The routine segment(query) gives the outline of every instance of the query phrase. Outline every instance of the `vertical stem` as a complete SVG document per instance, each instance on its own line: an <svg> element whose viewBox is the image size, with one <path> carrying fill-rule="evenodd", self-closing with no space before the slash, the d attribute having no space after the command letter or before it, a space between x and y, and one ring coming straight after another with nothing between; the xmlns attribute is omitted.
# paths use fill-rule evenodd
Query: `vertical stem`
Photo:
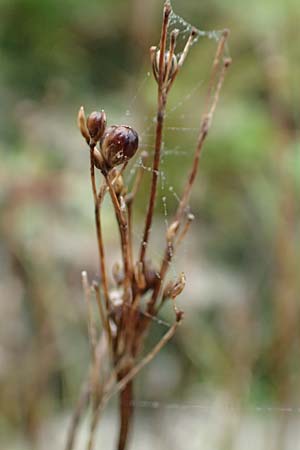
<svg viewBox="0 0 300 450"><path fill-rule="evenodd" d="M100 273L104 296L107 312L109 312L110 304L108 289L108 285L106 269L105 256L103 240L101 222L100 213L101 199L98 198L96 185L93 152L93 147L90 150L90 171L92 188L94 200L94 210L95 218L98 249L100 268Z"/></svg>
<svg viewBox="0 0 300 450"><path fill-rule="evenodd" d="M156 122L156 131L155 150L152 169L152 177L150 195L144 230L139 259L143 264L145 259L146 250L148 243L153 216L156 196L159 170L161 148L162 144L162 136L167 97L164 87L163 77L164 73L163 69L165 62L165 55L166 47L167 31L170 13L171 13L171 7L169 2L166 2L165 5L160 44L159 72L158 87L158 106Z"/></svg>
<svg viewBox="0 0 300 450"><path fill-rule="evenodd" d="M124 268L125 280L125 286L129 287L131 276L130 257L129 244L128 229L128 225L127 220L120 206L119 201L116 194L113 186L107 174L104 174L106 182L108 186L110 194L114 208L118 223L121 241Z"/></svg>
<svg viewBox="0 0 300 450"><path fill-rule="evenodd" d="M133 397L133 381L131 380L125 386L120 393L119 398L120 423L118 443L118 450L125 450L127 446L133 415L133 407L132 403ZM128 372L122 374L118 377L118 381L122 380L123 376L127 374Z"/></svg>

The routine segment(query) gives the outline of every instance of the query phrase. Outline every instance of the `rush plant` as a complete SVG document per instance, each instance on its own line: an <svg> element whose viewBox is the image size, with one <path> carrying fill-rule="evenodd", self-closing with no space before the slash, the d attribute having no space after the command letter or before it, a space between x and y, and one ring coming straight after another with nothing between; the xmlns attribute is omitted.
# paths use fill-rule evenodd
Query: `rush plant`
<svg viewBox="0 0 300 450"><path fill-rule="evenodd" d="M79 110L78 125L87 146L90 163L90 177L94 203L94 211L99 259L99 282L90 283L86 272L82 272L82 281L87 304L89 336L91 351L91 361L88 375L75 408L67 439L66 450L73 449L80 419L85 409L90 405L92 414L87 449L93 450L95 443L95 434L102 411L113 395L119 394L120 427L117 449L124 450L127 446L133 411L133 383L136 376L172 338L183 319L183 311L176 306L176 298L183 291L186 281L183 272L176 281L167 282L166 277L172 259L193 221L193 215L188 212L188 204L198 169L199 158L211 125L226 71L232 61L224 56L224 47L229 34L227 30L222 32L213 62L197 140L191 166L177 210L165 236L165 247L160 266L155 268L149 257L150 238L157 193L164 124L168 96L195 40L198 36L198 30L192 28L180 57L176 57L177 29L168 34L168 26L172 10L170 2L166 0L163 11L163 17L159 47L150 47L150 56L153 72L157 85L157 103L156 126L150 188L141 245L136 256L132 244L132 215L135 199L143 180L143 168L138 171L131 189L126 186L123 176L130 161L138 151L139 138L137 132L128 125L114 125L107 127L105 111L93 111L86 119L83 107ZM118 228L122 261L110 268L107 264L103 239L101 217L101 208L106 194L111 198ZM171 304L174 311L174 323L149 353L143 355L144 342L153 322L152 318L167 304ZM96 299L102 325L100 334L96 328L92 310L92 299ZM101 173L102 183L97 187L96 170ZM142 160L148 159L148 155L143 151L140 156ZM108 274L112 270L114 282L110 283Z"/></svg>

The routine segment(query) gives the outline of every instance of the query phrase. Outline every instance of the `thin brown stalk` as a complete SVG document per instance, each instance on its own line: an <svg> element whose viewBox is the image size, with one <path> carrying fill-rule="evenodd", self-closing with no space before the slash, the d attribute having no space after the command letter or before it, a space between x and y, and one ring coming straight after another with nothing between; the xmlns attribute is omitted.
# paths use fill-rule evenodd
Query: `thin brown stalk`
<svg viewBox="0 0 300 450"><path fill-rule="evenodd" d="M138 373L147 365L149 364L174 335L178 327L182 321L182 315L178 314L176 321L169 329L165 334L149 353L138 363L119 381L113 387L113 379L111 376L106 385L106 392L103 397L93 417L91 428L90 436L88 445L87 450L93 450L94 444L95 433L97 426L101 413L111 397L115 395L122 390L123 390L126 385L135 378Z"/></svg>
<svg viewBox="0 0 300 450"><path fill-rule="evenodd" d="M122 209L116 194L112 183L110 180L108 174L104 173L106 183L107 183L117 219L119 225L119 229L122 243L123 254L124 268L125 275L129 276L128 257L128 240L126 236L128 227L126 217Z"/></svg>
<svg viewBox="0 0 300 450"><path fill-rule="evenodd" d="M180 233L174 245L175 248L177 249L181 243L184 239L188 232L192 222L193 222L194 218L193 214L188 214L187 220L186 221L181 232Z"/></svg>
<svg viewBox="0 0 300 450"><path fill-rule="evenodd" d="M94 282L93 286L95 293L98 308L101 321L104 329L107 335L110 350L112 347L112 338L111 331L107 314L106 315L103 309L101 298L99 286L98 284Z"/></svg>
<svg viewBox="0 0 300 450"><path fill-rule="evenodd" d="M93 318L93 314L91 304L91 288L89 284L87 273L86 271L83 271L81 275L82 277L82 284L84 292L84 296L86 301L87 316L88 326L89 339L91 350L92 360L94 364L96 356L96 354L95 356L97 341L97 335L95 323Z"/></svg>
<svg viewBox="0 0 300 450"><path fill-rule="evenodd" d="M167 93L169 92L179 72L182 67L190 49L194 41L197 31L193 28L191 31L190 35L186 43L180 58L178 62L177 67L167 87Z"/></svg>
<svg viewBox="0 0 300 450"><path fill-rule="evenodd" d="M225 74L230 64L230 60L226 59L223 64L216 89L209 111L204 116L201 123L199 135L191 170L185 186L183 194L176 213L174 221L181 222L183 214L189 199L190 195L198 170L200 156L203 145L208 133L219 97L223 82L224 82ZM152 313L160 292L170 263L173 257L174 249L170 253L170 244L168 241L166 247L160 270L160 277L155 286L151 300L148 305L148 310ZM216 62L220 57L220 48L224 49L224 43L218 47L212 70L212 77L215 77Z"/></svg>
<svg viewBox="0 0 300 450"><path fill-rule="evenodd" d="M95 174L95 170L93 154L93 147L90 150L90 172L91 180L94 202L94 208L96 228L96 232L97 238L99 259L101 280L104 296L107 313L109 312L110 307L110 303L108 287L108 280L106 270L106 266L104 246L103 239L101 222L100 209L101 204L104 193L102 196L101 193L101 189L98 197L97 192Z"/></svg>
<svg viewBox="0 0 300 450"><path fill-rule="evenodd" d="M220 92L223 84L226 72L229 66L231 61L228 59L226 59L223 64L214 96L212 102L211 106L209 110L204 116L200 127L200 131L191 170L186 183L182 197L180 202L175 216L175 220L180 221L187 205L196 176L198 171L199 161L204 142L208 134L212 121L216 106L219 99Z"/></svg>
<svg viewBox="0 0 300 450"><path fill-rule="evenodd" d="M105 345L103 345L103 336L102 334L97 344L96 353L96 364L90 367L86 378L82 384L79 395L78 400L73 412L71 421L67 436L67 440L65 450L73 450L81 417L88 406L91 396L91 388L92 384L91 383L93 379L92 372L95 371L95 366L99 367L99 363L105 351Z"/></svg>
<svg viewBox="0 0 300 450"><path fill-rule="evenodd" d="M211 99L211 97L215 80L220 64L220 61L223 54L224 53L225 45L229 36L229 31L230 30L226 29L222 32L221 40L220 38L216 51L211 71L210 79L209 80L205 103L204 111L208 111L209 106Z"/></svg>
<svg viewBox="0 0 300 450"><path fill-rule="evenodd" d="M163 89L163 81L164 70L163 70L166 47L167 32L170 13L171 13L171 7L169 2L166 2L164 8L164 13L163 20L160 43L159 73L158 86L158 107L156 121L156 132L155 147L152 171L152 178L150 191L150 195L146 217L139 259L143 263L144 263L152 222L154 209L155 205L159 172L160 158L162 142L162 137L167 97L166 93Z"/></svg>
<svg viewBox="0 0 300 450"><path fill-rule="evenodd" d="M77 403L74 409L69 430L68 429L67 442L64 450L73 450L78 429L81 417L87 406L89 402L90 394L90 385L89 381L85 381L82 386Z"/></svg>

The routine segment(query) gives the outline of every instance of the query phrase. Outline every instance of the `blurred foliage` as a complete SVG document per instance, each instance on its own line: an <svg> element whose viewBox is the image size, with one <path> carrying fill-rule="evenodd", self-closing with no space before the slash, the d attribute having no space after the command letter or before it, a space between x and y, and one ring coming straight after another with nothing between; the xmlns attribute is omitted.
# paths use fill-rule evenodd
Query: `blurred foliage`
<svg viewBox="0 0 300 450"><path fill-rule="evenodd" d="M1 239L0 253L1 271L0 381L2 393L0 407L4 413L0 421L0 433L22 428L34 442L43 417L72 405L89 361L84 307L81 297L80 270L87 269L93 277L97 269L88 164L75 124L76 110L83 102L88 109L105 108L110 123L127 120L143 134L142 147L151 148L156 96L154 82L146 75L149 70L148 47L158 41L162 2L139 0L114 1L0 0L0 71ZM215 120L201 160L200 175L190 204L197 220L185 252L175 265L188 274L189 293L183 301L187 314L186 321L173 344L158 357L168 371L176 359L178 374L173 383L155 384L148 391L180 399L192 394L194 388L206 393L218 389L227 389L243 401L262 403L299 404L299 374L300 158L299 135L300 101L300 66L298 37L300 6L297 0L253 1L248 6L241 0L188 1L173 0L173 9L202 30L231 28L229 52L234 62L225 83ZM209 66L212 61L215 43L204 37L193 50L170 98L170 110L183 101L183 106L167 117L166 150L163 165L169 185L178 193L183 185L195 143ZM112 261L117 258L112 213L107 203L104 224ZM140 396L146 397L143 386L151 384L151 376L157 369L155 363L141 375ZM136 223L142 224L148 177L140 195ZM168 211L170 215L176 204L175 197L168 193ZM159 330L150 339L149 344L159 336Z"/></svg>

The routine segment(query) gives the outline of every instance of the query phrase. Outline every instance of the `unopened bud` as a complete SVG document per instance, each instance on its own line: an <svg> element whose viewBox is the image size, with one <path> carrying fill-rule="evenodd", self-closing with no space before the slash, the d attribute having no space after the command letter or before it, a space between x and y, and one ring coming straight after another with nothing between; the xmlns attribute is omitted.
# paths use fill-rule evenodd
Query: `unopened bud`
<svg viewBox="0 0 300 450"><path fill-rule="evenodd" d="M101 112L95 111L90 114L87 119L87 127L91 138L93 142L93 143L97 143L101 138L102 137L105 130L106 124L106 115L104 111L102 110Z"/></svg>
<svg viewBox="0 0 300 450"><path fill-rule="evenodd" d="M140 290L141 290L145 289L146 285L146 282L145 277L143 271L143 263L141 262L139 262L135 265L134 270L134 274L137 285Z"/></svg>
<svg viewBox="0 0 300 450"><path fill-rule="evenodd" d="M80 131L87 143L89 143L90 137L86 124L86 119L84 110L83 106L81 106L78 113L77 120L77 124Z"/></svg>
<svg viewBox="0 0 300 450"><path fill-rule="evenodd" d="M167 241L170 242L174 239L178 230L180 223L179 225L179 221L175 221L168 227L166 235Z"/></svg>

